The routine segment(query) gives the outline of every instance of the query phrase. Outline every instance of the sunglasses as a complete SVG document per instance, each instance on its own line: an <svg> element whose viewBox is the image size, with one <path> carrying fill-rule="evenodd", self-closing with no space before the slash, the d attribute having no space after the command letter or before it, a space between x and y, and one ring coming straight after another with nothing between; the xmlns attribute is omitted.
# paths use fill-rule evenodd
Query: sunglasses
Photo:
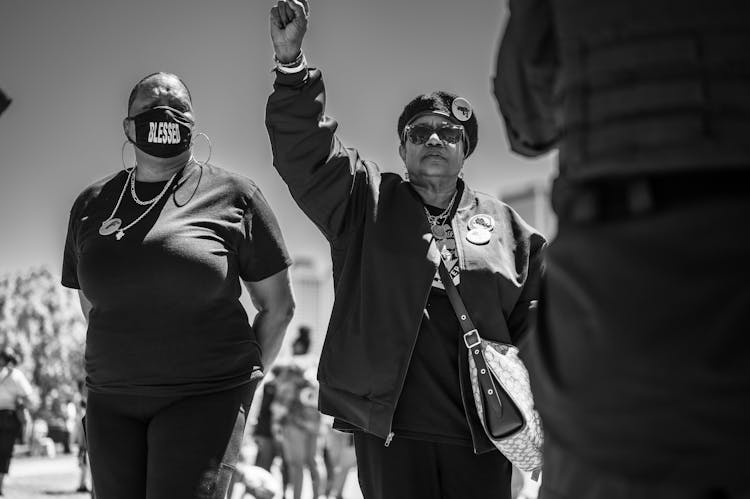
<svg viewBox="0 0 750 499"><path fill-rule="evenodd" d="M464 138L464 127L457 125L444 125L434 128L425 124L416 124L406 126L404 132L405 137L413 144L417 145L421 145L427 142L435 132L443 143L456 144Z"/></svg>

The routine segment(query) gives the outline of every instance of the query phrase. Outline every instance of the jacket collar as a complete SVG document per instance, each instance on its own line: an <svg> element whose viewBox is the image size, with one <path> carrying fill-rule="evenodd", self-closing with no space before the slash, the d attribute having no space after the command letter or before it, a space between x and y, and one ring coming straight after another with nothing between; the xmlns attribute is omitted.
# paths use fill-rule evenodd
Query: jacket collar
<svg viewBox="0 0 750 499"><path fill-rule="evenodd" d="M474 191L460 178L458 178L459 187L463 186L461 198L458 206L457 211L461 211L469 209L473 207L476 203L476 196Z"/></svg>
<svg viewBox="0 0 750 499"><path fill-rule="evenodd" d="M462 211L470 209L477 204L476 193L459 177L457 180L457 189L461 191L461 196L456 211ZM423 205L423 201L417 192L407 180L403 180L401 183L409 186L409 190L414 199Z"/></svg>

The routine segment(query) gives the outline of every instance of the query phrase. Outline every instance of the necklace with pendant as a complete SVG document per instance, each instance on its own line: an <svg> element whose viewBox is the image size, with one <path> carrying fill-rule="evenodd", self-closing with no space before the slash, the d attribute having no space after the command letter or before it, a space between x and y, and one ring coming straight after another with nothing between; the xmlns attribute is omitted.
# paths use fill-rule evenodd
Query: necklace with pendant
<svg viewBox="0 0 750 499"><path fill-rule="evenodd" d="M443 239L447 237L448 233L448 227L445 223L441 221L441 222L435 225L430 226L431 232L435 237L439 239Z"/></svg>
<svg viewBox="0 0 750 499"><path fill-rule="evenodd" d="M440 239L446 238L448 234L449 225L446 223L449 216L456 197L457 191L455 191L447 207L439 215L431 215L426 206L422 205L426 214L430 227L431 232L435 238Z"/></svg>
<svg viewBox="0 0 750 499"><path fill-rule="evenodd" d="M176 171L170 178L160 193L154 198L146 202L140 201L135 194L134 184L135 174L135 166L129 172L117 202L111 214L102 223L99 230L99 234L103 236L108 236L114 233L116 240L120 241L125 234L125 231L129 229L145 217L165 194L168 190L177 174L181 169ZM122 228L122 219L114 217L120 205L124 195L129 185L131 186L131 194L135 202L141 205L148 204L148 208L138 217L133 222Z"/></svg>

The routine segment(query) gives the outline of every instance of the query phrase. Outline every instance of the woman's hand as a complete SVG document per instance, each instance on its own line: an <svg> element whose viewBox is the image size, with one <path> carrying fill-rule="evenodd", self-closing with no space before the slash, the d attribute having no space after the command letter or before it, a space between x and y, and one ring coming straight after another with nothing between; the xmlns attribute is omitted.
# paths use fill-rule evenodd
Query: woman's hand
<svg viewBox="0 0 750 499"><path fill-rule="evenodd" d="M270 32L276 58L280 63L288 63L294 61L300 53L303 39L308 26L309 8L307 0L281 0L270 10Z"/></svg>

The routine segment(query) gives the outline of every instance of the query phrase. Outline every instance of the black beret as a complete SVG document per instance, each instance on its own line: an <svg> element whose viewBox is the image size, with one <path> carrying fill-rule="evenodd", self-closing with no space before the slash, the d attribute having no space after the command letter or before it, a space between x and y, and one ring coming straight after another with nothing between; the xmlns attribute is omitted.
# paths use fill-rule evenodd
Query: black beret
<svg viewBox="0 0 750 499"><path fill-rule="evenodd" d="M468 146L466 152L466 158L475 150L478 140L478 124L475 114L469 101L450 92L444 91L436 91L429 94L422 94L410 101L404 108L398 120L397 131L400 140L403 144L403 133L406 126L416 118L424 114L433 113L444 115L456 123L463 126L468 140Z"/></svg>

